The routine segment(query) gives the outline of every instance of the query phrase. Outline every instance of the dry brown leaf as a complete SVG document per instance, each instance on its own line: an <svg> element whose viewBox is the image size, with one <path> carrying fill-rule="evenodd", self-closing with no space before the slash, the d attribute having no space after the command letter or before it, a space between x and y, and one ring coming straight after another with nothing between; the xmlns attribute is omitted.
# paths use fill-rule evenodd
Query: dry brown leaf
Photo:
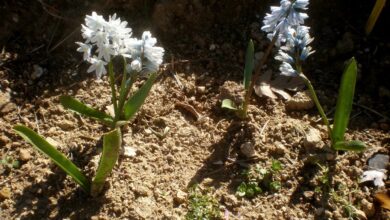
<svg viewBox="0 0 390 220"><path fill-rule="evenodd" d="M291 95L284 90L297 91L303 89L304 85L303 81L298 77L289 77L281 75L277 76L274 80L271 80L272 76L272 71L269 70L260 76L258 84L254 86L255 93L259 96L262 97L262 96L266 96L270 98L275 99L277 98L276 94L280 95L283 99L287 100L291 99Z"/></svg>
<svg viewBox="0 0 390 220"><path fill-rule="evenodd" d="M386 209L389 210L390 210L390 196L386 193L377 193L376 195L375 193L375 198L380 201L381 205L381 207Z"/></svg>

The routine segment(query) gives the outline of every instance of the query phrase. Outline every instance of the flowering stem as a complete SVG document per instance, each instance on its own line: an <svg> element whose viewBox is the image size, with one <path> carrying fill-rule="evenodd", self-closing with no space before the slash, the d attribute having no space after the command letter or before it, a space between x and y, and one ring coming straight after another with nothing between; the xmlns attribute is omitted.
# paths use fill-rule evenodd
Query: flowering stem
<svg viewBox="0 0 390 220"><path fill-rule="evenodd" d="M329 121L320 103L313 86L312 85L310 81L304 74L302 71L302 68L300 64L297 64L296 66L299 77L301 77L308 88L311 96L320 114L324 124L327 126L329 137L332 138L331 131L331 129Z"/></svg>
<svg viewBox="0 0 390 220"><path fill-rule="evenodd" d="M117 114L118 116L118 109L117 102L116 91L115 78L114 74L112 61L110 61L108 65L108 69L110 82L112 96L112 100L111 98L114 107L115 117L116 118ZM115 126L116 121L115 119L113 125L114 124Z"/></svg>
<svg viewBox="0 0 390 220"><path fill-rule="evenodd" d="M256 82L259 78L260 77L261 69L264 65L268 59L268 58L271 53L272 49L275 44L277 40L279 35L279 31L277 31L274 35L271 42L268 47L264 55L260 61L255 70L255 72L252 76L251 83L250 81L249 89L246 91L245 98L243 105L242 111L239 115L243 118L245 118L247 117L247 113L248 107L252 93L253 88Z"/></svg>
<svg viewBox="0 0 390 220"><path fill-rule="evenodd" d="M118 106L118 114L115 115L115 121L121 120L120 119L123 113L123 108L125 101L126 98L128 93L128 89L126 86L127 79L126 66L126 61L124 57L124 66L122 80L120 89L119 93L120 93L119 97Z"/></svg>

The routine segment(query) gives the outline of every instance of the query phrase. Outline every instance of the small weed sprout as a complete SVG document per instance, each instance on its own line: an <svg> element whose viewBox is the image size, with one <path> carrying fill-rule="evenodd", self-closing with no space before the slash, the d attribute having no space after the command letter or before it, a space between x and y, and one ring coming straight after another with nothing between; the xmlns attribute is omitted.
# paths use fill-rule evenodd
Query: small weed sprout
<svg viewBox="0 0 390 220"><path fill-rule="evenodd" d="M241 184L237 187L236 194L241 197L252 198L260 194L264 191L268 191L275 192L279 191L281 187L281 183L277 179L277 175L280 170L282 170L282 164L277 160L273 160L270 168L264 168L257 164L253 167L248 170L244 170L242 173L245 179Z"/></svg>
<svg viewBox="0 0 390 220"><path fill-rule="evenodd" d="M5 168L8 169L12 168L17 169L20 167L20 162L18 160L14 159L10 156L4 155L0 161L0 165Z"/></svg>
<svg viewBox="0 0 390 220"><path fill-rule="evenodd" d="M211 193L207 190L206 189L203 193L202 190L196 185L192 187L191 187L189 191L189 201L188 212L186 215L186 219L191 220L215 219L220 219L221 215L219 206L218 201L213 198L213 197L208 194Z"/></svg>
<svg viewBox="0 0 390 220"><path fill-rule="evenodd" d="M106 179L117 162L122 142L121 126L127 124L139 109L144 102L157 76L157 73L164 54L164 48L155 46L157 41L148 30L142 33L142 39L132 38L132 29L127 26L127 22L117 18L116 14L109 16L108 21L94 11L91 15L87 15L81 29L84 42L75 42L80 47L76 50L83 53L83 60L91 64L86 72L95 72L96 78L100 79L103 75L108 74L111 91L111 99L114 110L114 117L89 106L69 96L64 96L60 97L60 102L64 107L77 113L97 120L109 127L110 131L103 135L103 149L99 164L95 176L92 181L88 180L86 176L80 171L78 167L42 137L30 129L22 125L15 126L14 130L28 142L34 146L40 151L45 154L69 175L88 193L94 196L98 195L102 190ZM123 61L123 69L121 84L118 86L116 82L117 75L114 71L114 67L113 60L120 57ZM132 92L131 88L134 83L141 75L148 77L145 83L138 91Z"/></svg>

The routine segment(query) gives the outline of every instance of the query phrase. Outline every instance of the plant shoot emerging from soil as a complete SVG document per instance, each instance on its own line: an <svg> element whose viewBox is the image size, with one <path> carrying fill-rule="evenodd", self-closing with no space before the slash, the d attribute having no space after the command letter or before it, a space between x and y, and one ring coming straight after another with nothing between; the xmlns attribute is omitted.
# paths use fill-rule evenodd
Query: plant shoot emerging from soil
<svg viewBox="0 0 390 220"><path fill-rule="evenodd" d="M103 135L103 150L97 171L94 178L91 183L73 163L54 147L43 138L27 127L20 125L14 127L15 131L39 150L48 156L69 175L87 192L94 196L98 194L102 191L106 179L115 165L118 159L120 150L122 143L121 126L127 124L139 109L144 102L157 76L157 72L162 61L164 53L164 48L155 46L158 40L152 36L148 30L144 32L141 39L132 38L131 28L127 27L127 22L117 18L116 14L109 16L108 21L95 12L85 17L85 24L82 24L82 36L86 42L75 42L80 47L76 50L83 53L83 59L91 64L86 72L94 72L99 80L103 75L108 74L111 90L111 98L114 111L113 116L90 107L75 99L69 96L64 96L60 97L61 104L66 108L85 116L95 119L109 126L111 130ZM117 86L113 60L118 57L122 57L123 62L122 82ZM144 84L139 90L132 93L132 85L137 80L140 75L148 77Z"/></svg>

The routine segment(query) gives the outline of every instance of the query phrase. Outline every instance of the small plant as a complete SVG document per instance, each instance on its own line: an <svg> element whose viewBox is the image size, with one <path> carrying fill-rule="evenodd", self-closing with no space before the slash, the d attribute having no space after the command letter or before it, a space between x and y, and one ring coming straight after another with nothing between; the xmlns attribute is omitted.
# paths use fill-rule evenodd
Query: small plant
<svg viewBox="0 0 390 220"><path fill-rule="evenodd" d="M202 193L202 192L197 185L194 186L190 188L188 213L186 215L186 219L191 220L197 220L220 219L221 216L218 202L212 197L207 194L211 193L207 191Z"/></svg>
<svg viewBox="0 0 390 220"><path fill-rule="evenodd" d="M109 17L108 22L100 15L93 11L92 15L87 15L81 30L85 42L76 42L80 47L76 50L83 53L83 59L91 64L87 72L95 72L98 79L103 75L107 73L106 66L108 66L108 74L111 90L111 99L114 110L114 116L112 116L88 106L81 102L69 96L64 96L60 97L60 102L64 107L77 113L97 120L108 126L112 130L103 135L103 149L99 164L95 176L92 181L88 180L76 165L43 138L32 130L22 125L18 125L13 128L16 132L40 151L45 154L69 175L88 193L94 196L99 194L102 190L106 179L115 165L118 159L122 141L121 126L127 124L139 109L144 102L157 76L157 72L164 53L164 49L160 47L155 47L157 40L151 36L151 32L145 31L142 36L143 39L131 38L131 28L127 28L127 22L117 18L115 14ZM122 80L119 87L116 84L113 61L117 57L123 59L123 67ZM142 87L137 91L132 91L132 86L140 75L148 76L148 78Z"/></svg>
<svg viewBox="0 0 390 220"><path fill-rule="evenodd" d="M4 155L0 161L0 165L7 168L12 168L16 169L20 167L20 162L17 160L12 158L12 157L5 155L5 157Z"/></svg>
<svg viewBox="0 0 390 220"><path fill-rule="evenodd" d="M241 174L247 179L239 185L237 189L236 194L241 197L252 198L260 194L265 190L274 192L279 191L281 187L281 183L277 180L275 175L282 169L282 164L277 160L273 160L270 168L261 168L258 164L248 170L246 170Z"/></svg>
<svg viewBox="0 0 390 220"><path fill-rule="evenodd" d="M267 13L263 21L264 24L261 29L267 33L267 36L271 41L264 55L256 68L254 68L253 59L254 55L253 42L250 41L247 49L244 76L245 98L242 106L235 106L231 100L227 99L223 100L222 107L234 110L242 118L247 117L247 111L254 84L259 78L263 66L271 53L273 47L276 46L279 50L274 59L282 62L279 69L282 75L293 77L300 77L304 82L309 91L312 98L324 123L327 127L333 149L338 150L347 150L362 151L365 147L364 143L357 141L345 141L344 136L349 120L350 113L352 108L357 72L357 65L354 57L349 61L342 76L336 108L333 127L332 128L327 117L320 103L313 86L303 71L302 65L310 55L315 52L309 44L314 40L309 33L309 27L303 25L308 16L305 12L309 4L309 0L280 0L280 6L271 6L271 13Z"/></svg>

